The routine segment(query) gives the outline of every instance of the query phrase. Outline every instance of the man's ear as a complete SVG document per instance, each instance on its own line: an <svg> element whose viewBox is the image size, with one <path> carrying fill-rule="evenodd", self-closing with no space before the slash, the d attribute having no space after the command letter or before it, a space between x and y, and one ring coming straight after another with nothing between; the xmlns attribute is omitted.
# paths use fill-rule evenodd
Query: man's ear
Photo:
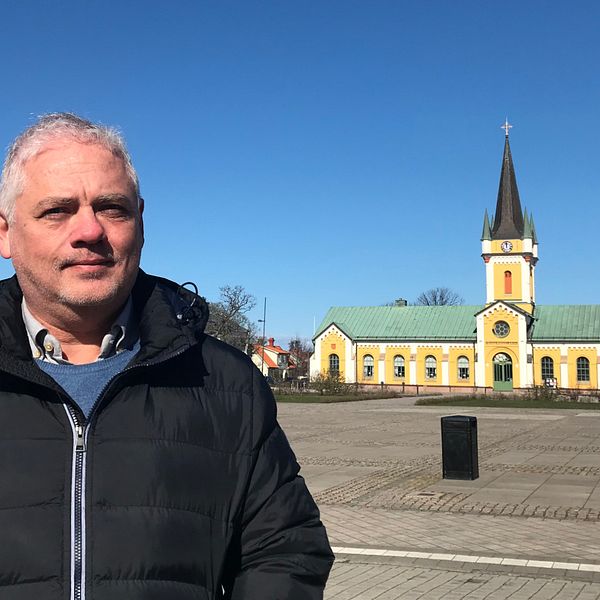
<svg viewBox="0 0 600 600"><path fill-rule="evenodd" d="M10 241L9 229L9 225L8 221L5 216L0 214L0 254L3 258L7 259L11 258Z"/></svg>

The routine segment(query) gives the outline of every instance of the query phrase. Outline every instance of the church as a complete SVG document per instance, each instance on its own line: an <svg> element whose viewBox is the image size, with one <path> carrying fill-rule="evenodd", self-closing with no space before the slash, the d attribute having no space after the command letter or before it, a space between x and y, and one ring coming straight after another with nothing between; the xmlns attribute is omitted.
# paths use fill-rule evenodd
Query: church
<svg viewBox="0 0 600 600"><path fill-rule="evenodd" d="M509 143L509 126L506 122L504 151L495 214L490 219L485 211L481 240L486 282L486 304L477 306L367 306L330 308L313 337L315 350L311 358L311 376L334 371L346 382L360 384L438 387L448 389L461 388L486 388L501 391L542 386L570 389L597 389L600 376L600 305L537 305L535 291L535 270L538 259L538 242L533 217L522 210Z"/></svg>

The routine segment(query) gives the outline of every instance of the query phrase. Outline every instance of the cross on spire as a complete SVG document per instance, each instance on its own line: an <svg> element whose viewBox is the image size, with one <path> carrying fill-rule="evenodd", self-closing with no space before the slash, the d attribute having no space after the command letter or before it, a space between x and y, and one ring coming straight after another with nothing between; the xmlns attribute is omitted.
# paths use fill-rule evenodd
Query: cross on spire
<svg viewBox="0 0 600 600"><path fill-rule="evenodd" d="M500 127L505 130L505 135L508 139L509 133L509 129L513 127L513 126L509 124L507 118L505 119L505 123Z"/></svg>
<svg viewBox="0 0 600 600"><path fill-rule="evenodd" d="M523 239L524 233L524 221L511 154L509 142L509 131L511 127L507 119L502 127L506 133L496 209L491 234L491 240L498 240Z"/></svg>

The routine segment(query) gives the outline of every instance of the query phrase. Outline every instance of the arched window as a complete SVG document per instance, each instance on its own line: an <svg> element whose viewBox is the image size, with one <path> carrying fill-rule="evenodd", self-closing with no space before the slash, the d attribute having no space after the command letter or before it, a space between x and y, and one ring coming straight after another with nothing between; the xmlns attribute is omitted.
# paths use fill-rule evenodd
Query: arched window
<svg viewBox="0 0 600 600"><path fill-rule="evenodd" d="M374 359L372 355L366 354L363 359L363 375L365 379L372 379L374 374Z"/></svg>
<svg viewBox="0 0 600 600"><path fill-rule="evenodd" d="M577 365L577 382L590 382L590 365L589 360L585 357L578 357L576 365Z"/></svg>
<svg viewBox="0 0 600 600"><path fill-rule="evenodd" d="M400 355L396 355L394 358L394 378L405 378L405 362L404 357Z"/></svg>
<svg viewBox="0 0 600 600"><path fill-rule="evenodd" d="M425 360L425 379L436 379L437 375L437 362L434 356L428 355Z"/></svg>
<svg viewBox="0 0 600 600"><path fill-rule="evenodd" d="M336 354L330 354L329 357L329 372L332 374L339 374L339 356Z"/></svg>
<svg viewBox="0 0 600 600"><path fill-rule="evenodd" d="M504 293L507 294L512 294L512 275L511 271L505 271L504 274Z"/></svg>
<svg viewBox="0 0 600 600"><path fill-rule="evenodd" d="M457 361L458 375L458 379L463 379L461 380L469 379L469 362L468 358L464 356L460 356Z"/></svg>
<svg viewBox="0 0 600 600"><path fill-rule="evenodd" d="M554 378L554 362L552 358L547 356L543 356L541 360L541 375L543 380L550 379Z"/></svg>

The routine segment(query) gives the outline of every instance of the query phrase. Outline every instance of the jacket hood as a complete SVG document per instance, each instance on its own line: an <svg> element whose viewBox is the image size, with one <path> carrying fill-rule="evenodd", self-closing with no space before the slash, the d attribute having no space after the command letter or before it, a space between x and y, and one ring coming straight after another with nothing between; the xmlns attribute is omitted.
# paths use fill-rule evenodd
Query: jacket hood
<svg viewBox="0 0 600 600"><path fill-rule="evenodd" d="M139 324L141 351L136 358L136 362L158 359L164 354L178 353L197 343L202 339L209 314L209 310L205 299L179 284L163 278L149 275L140 270L132 292L134 312L139 317Z"/></svg>

